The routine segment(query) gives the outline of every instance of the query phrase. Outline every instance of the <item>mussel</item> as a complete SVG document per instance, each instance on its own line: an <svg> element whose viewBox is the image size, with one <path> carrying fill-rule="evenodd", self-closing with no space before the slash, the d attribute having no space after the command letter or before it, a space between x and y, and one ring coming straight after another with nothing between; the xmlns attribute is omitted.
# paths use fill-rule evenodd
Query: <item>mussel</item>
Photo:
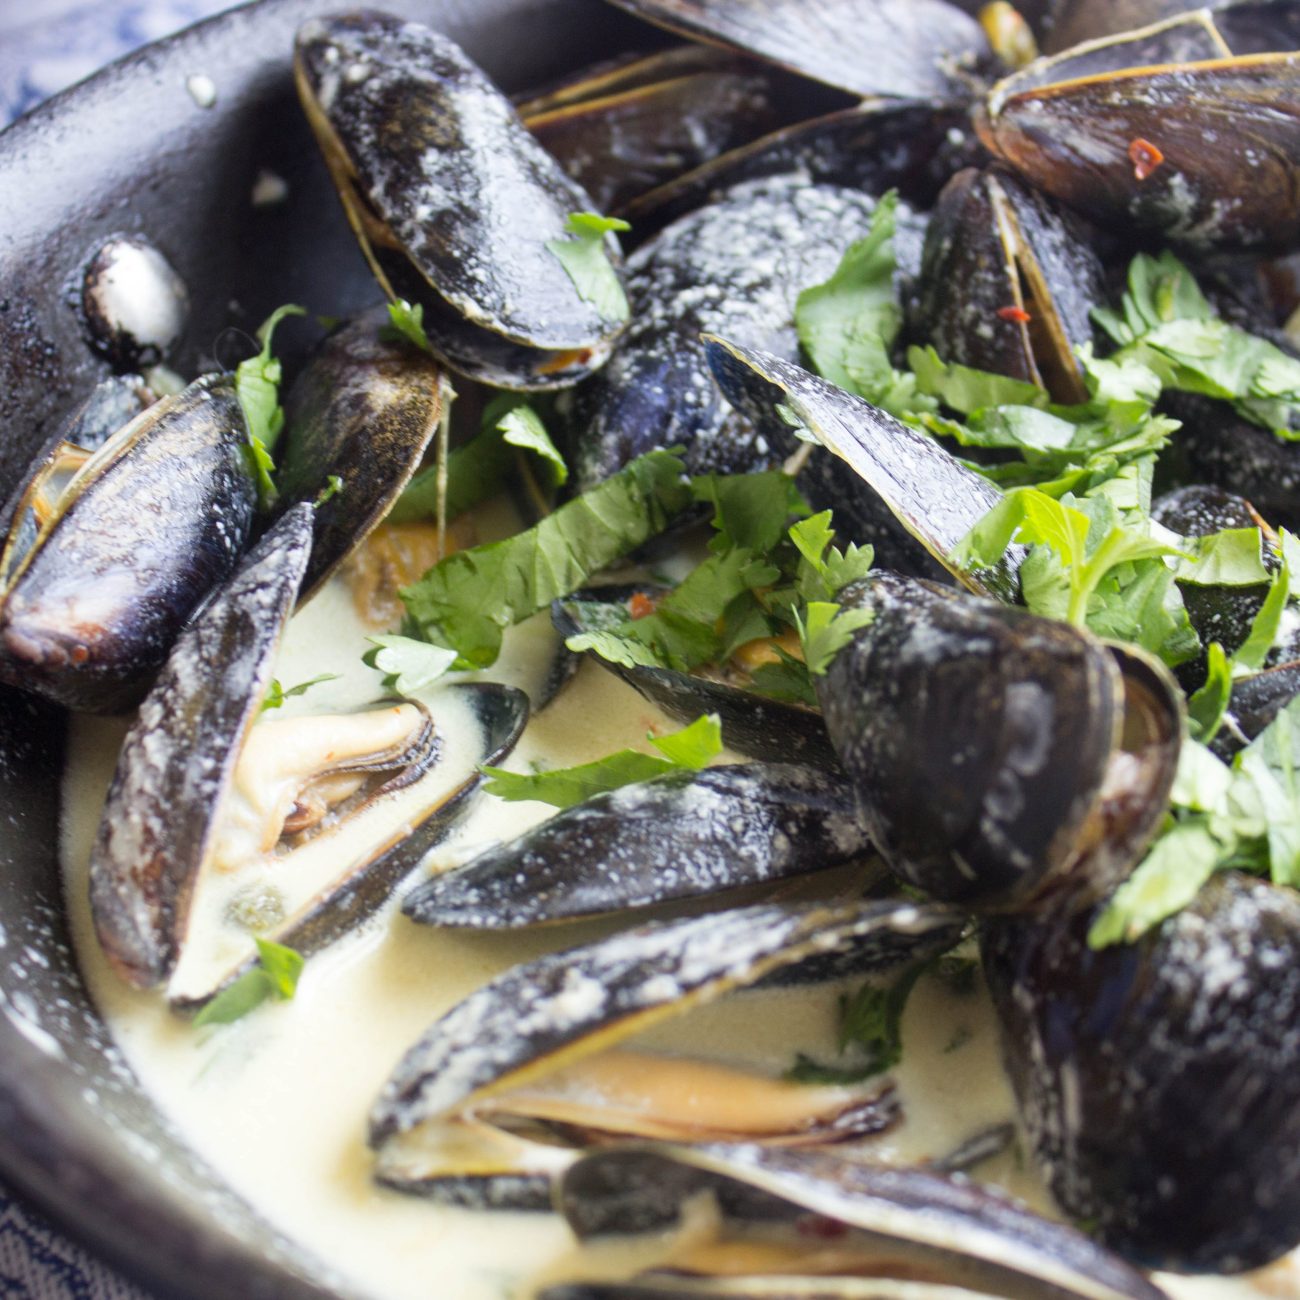
<svg viewBox="0 0 1300 1300"><path fill-rule="evenodd" d="M460 868L427 881L404 898L403 911L421 923L477 929L511 928L639 908L673 900L705 896L837 866L869 854L872 848L855 815L851 787L840 774L790 762L723 765L700 772L670 773L594 797L562 811L509 843L490 847Z"/></svg>
<svg viewBox="0 0 1300 1300"><path fill-rule="evenodd" d="M255 957L255 934L307 951L320 946L375 910L413 867L478 783L477 765L506 753L527 720L526 700L512 688L481 685L452 689L431 706L405 704L337 717L260 721L281 633L294 604L312 549L312 509L302 503L287 512L183 634L126 739L92 854L90 876L92 913L101 945L118 975L137 988L167 983L167 997L180 1008L202 1004Z"/></svg>
<svg viewBox="0 0 1300 1300"><path fill-rule="evenodd" d="M86 456L84 421L48 447L6 511L11 532L0 557L0 679L76 708L98 712L123 712L140 699L188 617L212 589L230 574L246 546L255 515L256 493L244 456L249 433L230 376L209 375L141 411ZM89 441L102 436L102 420L93 414ZM115 389L108 409L120 410ZM128 394L126 408L139 400Z"/></svg>
<svg viewBox="0 0 1300 1300"><path fill-rule="evenodd" d="M897 1113L880 1084L804 1086L719 1064L626 1049L620 1045L663 1019L810 959L851 951L862 966L880 967L941 951L961 937L962 916L944 906L886 902L848 906L768 905L645 925L582 948L551 954L514 968L479 989L435 1023L401 1061L372 1109L369 1131L380 1181L402 1190L457 1201L542 1208L549 1203L550 1179L577 1157L579 1144L632 1135L709 1141L727 1134L780 1145L836 1142L878 1131Z"/></svg>
<svg viewBox="0 0 1300 1300"><path fill-rule="evenodd" d="M1300 1219L1300 902L1290 890L1232 873L1213 877L1190 906L1132 945L1093 950L1086 938L1095 913L1088 910L990 922L983 943L986 972L1004 1027L1004 1052L1041 1168L1065 1211L1092 1224L1098 1240L1147 1265L1194 1271L1234 1272L1263 1265L1295 1245Z"/></svg>
<svg viewBox="0 0 1300 1300"><path fill-rule="evenodd" d="M625 323L621 313L575 281L551 245L570 239L567 218L594 210L590 197L567 176L520 122L509 102L451 40L428 28L374 10L308 22L297 34L295 65L299 94L370 267L389 297L409 299L423 308L423 327L435 351L455 370L501 387L542 389L570 384L603 363ZM612 236L602 242L610 276L618 256Z"/></svg>
<svg viewBox="0 0 1300 1300"><path fill-rule="evenodd" d="M1163 1293L1133 1268L1075 1230L1045 1220L989 1189L928 1171L874 1167L828 1151L766 1150L752 1146L711 1144L696 1147L636 1145L589 1154L563 1175L558 1201L573 1231L584 1241L663 1234L656 1262L642 1268L633 1282L555 1287L543 1293L544 1300L630 1300L634 1297L845 1297L882 1296L889 1280L933 1283L1015 1300L1163 1300Z"/></svg>
<svg viewBox="0 0 1300 1300"><path fill-rule="evenodd" d="M1163 666L1130 647L1110 646L1068 624L881 572L841 592L841 603L873 614L817 682L829 733L857 792L858 806L877 847L896 873L933 896L999 910L1038 907L1055 892L1096 900L1129 872L1159 825L1174 777L1185 724L1181 693Z"/></svg>

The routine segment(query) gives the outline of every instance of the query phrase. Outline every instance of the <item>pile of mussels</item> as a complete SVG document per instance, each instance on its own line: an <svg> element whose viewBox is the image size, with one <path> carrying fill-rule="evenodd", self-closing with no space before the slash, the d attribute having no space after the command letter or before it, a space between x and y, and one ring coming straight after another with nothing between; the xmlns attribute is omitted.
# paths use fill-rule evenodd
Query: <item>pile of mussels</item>
<svg viewBox="0 0 1300 1300"><path fill-rule="evenodd" d="M386 1184L461 1204L560 1208L581 1239L662 1230L708 1192L719 1238L629 1282L553 1287L546 1298L876 1295L871 1277L905 1277L1016 1297L1159 1297L1141 1268L1236 1272L1274 1261L1300 1240L1300 898L1252 875L1217 874L1188 907L1136 942L1094 951L1086 937L1099 906L1140 859L1165 814L1187 724L1184 692L1161 662L1018 605L1021 546L979 571L950 558L1000 492L934 440L801 368L794 297L829 277L889 189L898 191L898 279L911 337L947 360L1022 379L1066 404L1087 395L1078 359L1112 273L1139 247L1175 246L1219 296L1219 310L1269 337L1298 296L1286 260L1300 233L1300 5L1290 0L1070 0L968 14L943 0L617 0L668 31L698 39L593 69L516 107L438 32L371 11L310 23L297 37L297 87L352 226L385 295L421 306L427 351L384 332L382 308L336 329L289 392L275 508L260 510L245 414L230 374L209 374L160 399L129 375L101 386L45 450L0 520L0 680L90 712L139 711L123 748L92 859L92 908L101 943L121 978L192 1010L256 962L255 934L310 953L389 900L528 719L524 695L489 683L448 688L482 723L474 753L450 753L432 705L413 700L341 716L258 722L285 620L374 532L426 456L445 413L447 385L565 392L579 491L595 486L650 449L679 446L692 473L798 467L800 489L886 564L841 593L843 604L872 612L816 682L820 711L662 668L618 667L634 687L684 719L713 709L747 763L657 778L596 797L406 894L404 912L423 924L495 928L614 913L817 870L878 853L908 894L823 905L774 902L651 923L508 971L449 1012L408 1052L373 1109L370 1136ZM944 950L974 919L1032 1154L1074 1229L1046 1221L948 1171L881 1167L839 1148L895 1118L888 1092L764 1081L614 1046L665 1015L777 974L879 970ZM1182 534L1296 521L1300 453L1209 396L1184 400L1178 444L1192 487L1156 508ZM575 212L621 212L637 246L624 266L612 234L600 250L631 304L586 292L553 250ZM1225 753L1256 736L1300 688L1300 663L1281 662L1235 683ZM1205 616L1230 651L1257 612L1229 593ZM405 835L366 833L367 818L400 799ZM556 626L572 632L591 600L556 603ZM321 848L346 822L348 854Z"/></svg>

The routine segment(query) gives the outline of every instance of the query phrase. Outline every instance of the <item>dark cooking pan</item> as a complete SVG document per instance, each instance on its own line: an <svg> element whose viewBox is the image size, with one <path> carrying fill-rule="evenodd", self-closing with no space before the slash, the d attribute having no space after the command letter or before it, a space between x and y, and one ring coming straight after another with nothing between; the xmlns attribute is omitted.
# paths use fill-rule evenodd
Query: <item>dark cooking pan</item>
<svg viewBox="0 0 1300 1300"><path fill-rule="evenodd" d="M210 356L227 327L251 328L282 301L301 301L324 313L344 314L377 296L296 105L291 76L292 33L306 17L347 7L331 0L264 0L209 21L127 59L45 105L0 135L0 501L53 425L108 368L90 347L74 299L87 257L113 232L140 233L163 251L188 285L192 303L188 328L171 364L189 376ZM260 1221L183 1147L138 1087L108 1038L77 973L64 919L57 862L59 785L64 729L62 713L0 687L0 1175L75 1236L165 1297L332 1296L322 1270ZM597 0L387 0L381 7L435 24L453 36L507 89L524 89L578 64L644 42L646 33ZM274 207L254 207L249 194L262 167L288 180L288 200ZM185 88L194 73L209 77L218 91L213 106L202 108Z"/></svg>

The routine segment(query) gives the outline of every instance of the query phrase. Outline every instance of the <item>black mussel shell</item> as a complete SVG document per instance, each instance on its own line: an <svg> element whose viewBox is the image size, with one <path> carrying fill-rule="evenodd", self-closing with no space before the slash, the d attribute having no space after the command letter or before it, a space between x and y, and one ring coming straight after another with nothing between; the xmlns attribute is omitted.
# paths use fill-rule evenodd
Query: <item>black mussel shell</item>
<svg viewBox="0 0 1300 1300"><path fill-rule="evenodd" d="M927 230L919 287L918 313L923 333L943 359L1037 384L1061 404L1088 400L1076 349L1093 340L1090 311L1104 301L1102 265L1079 221L999 168L982 172L964 171L953 177L941 194Z"/></svg>
<svg viewBox="0 0 1300 1300"><path fill-rule="evenodd" d="M816 182L844 186L878 196L896 188L904 202L919 211L929 209L948 177L963 166L983 164L989 156L975 137L967 104L954 102L871 100L791 125L730 151L644 194L626 206L622 214L635 224L638 239L714 199L726 189L749 180L796 172Z"/></svg>
<svg viewBox="0 0 1300 1300"><path fill-rule="evenodd" d="M651 449L681 445L691 473L753 471L780 463L797 445L787 429L757 432L729 410L711 379L701 333L719 332L792 359L799 353L793 313L799 292L831 276L846 248L869 231L875 200L844 188L812 184L798 176L784 176L737 186L716 202L671 224L629 260L628 281L633 320L614 358L578 398L573 422L577 433L576 476L580 490L587 489ZM919 259L919 234L912 243Z"/></svg>
<svg viewBox="0 0 1300 1300"><path fill-rule="evenodd" d="M76 708L94 712L124 712L141 698L186 621L209 592L232 572L248 541L255 511L255 489L242 452L249 434L229 376L208 376L141 412L112 439L71 483L21 559L8 571L0 601L0 679ZM20 504L8 509L11 523L22 528L25 514Z"/></svg>
<svg viewBox="0 0 1300 1300"><path fill-rule="evenodd" d="M848 465L838 479L851 507L854 493L867 498L872 508L857 512L860 524L876 516L875 501L881 501L901 527L889 530L888 544L896 547L901 529L915 541L918 564L926 555L971 589L1013 602L1019 591L1018 569L1025 551L1013 544L996 566L983 570L966 569L951 558L958 544L1001 498L999 490L975 472L962 465L933 439L907 427L876 407L785 360L721 338L708 339L708 360L723 395L759 432L773 438L789 432L792 420L802 426L811 438ZM875 543L873 535L853 539Z"/></svg>
<svg viewBox="0 0 1300 1300"><path fill-rule="evenodd" d="M1099 1241L1145 1265L1191 1271L1235 1272L1264 1265L1300 1240L1300 902L1292 891L1232 873L1212 878L1189 907L1134 944L1095 951L1087 945L1090 912L991 922L984 937L985 970L1002 1022L1004 1052L1039 1163L1064 1210L1089 1224Z"/></svg>
<svg viewBox="0 0 1300 1300"><path fill-rule="evenodd" d="M977 124L984 143L1031 183L1104 226L1153 232L1193 250L1249 248L1285 252L1300 243L1300 190L1294 179L1300 160L1300 54L1266 54L1178 64L1152 65L1022 89L1015 76L993 88Z"/></svg>
<svg viewBox="0 0 1300 1300"><path fill-rule="evenodd" d="M871 843L857 822L852 789L845 776L790 762L722 765L699 772L670 773L599 795L562 810L514 840L488 848L466 864L422 883L404 899L403 913L424 924L475 929L520 928L709 895L838 866L871 852Z"/></svg>
<svg viewBox="0 0 1300 1300"><path fill-rule="evenodd" d="M1300 692L1300 661L1290 661L1233 681L1230 701L1219 730L1208 745L1216 755L1226 761L1255 739Z"/></svg>
<svg viewBox="0 0 1300 1300"><path fill-rule="evenodd" d="M385 329L388 313L380 308L343 327L324 341L292 387L285 402L285 430L277 481L283 510L302 500L315 504L315 540L300 599L307 600L368 536L411 478L438 427L446 403L445 372L433 357L402 339L391 338ZM337 491L329 486L332 476L338 477Z"/></svg>
<svg viewBox="0 0 1300 1300"><path fill-rule="evenodd" d="M863 1297L881 1292L858 1289L853 1280L862 1276L946 1284L981 1294L1031 1300L1165 1300L1163 1292L1126 1263L1079 1232L1037 1216L1001 1194L967 1181L928 1171L872 1165L825 1150L773 1150L723 1144L650 1146L638 1144L589 1154L564 1173L557 1203L580 1241L658 1232L678 1224L690 1199L707 1193L716 1207L722 1241L733 1231L740 1243L770 1241L794 1248L784 1283L790 1290L766 1291L761 1273L753 1293L737 1278L736 1296L813 1297L840 1296ZM799 1275L797 1250L801 1246L813 1254L819 1243L833 1251L844 1267L818 1279ZM663 1263L637 1276L638 1283L663 1286L670 1297L677 1272L672 1246L665 1242ZM706 1283L699 1294L713 1295Z"/></svg>
<svg viewBox="0 0 1300 1300"><path fill-rule="evenodd" d="M614 0L630 12L682 34L764 57L813 79L862 96L882 95L909 98L931 98L961 87L956 75L960 61L968 66L988 55L988 43L978 23L944 0L753 0Z"/></svg>
<svg viewBox="0 0 1300 1300"><path fill-rule="evenodd" d="M501 387L548 388L574 382L603 362L625 322L587 299L547 243L569 239L565 224L570 214L593 211L594 204L527 131L506 99L452 41L427 27L371 10L307 23L298 34L295 65L301 99L373 270L388 294L422 304L425 330L441 358L461 372ZM606 239L607 254L617 261L616 246Z"/></svg>
<svg viewBox="0 0 1300 1300"><path fill-rule="evenodd" d="M1201 9L1211 10L1213 23L1232 54L1246 54L1293 49L1300 45L1300 10L1293 0L1070 0L1059 11L1045 42L1045 53L1061 52L1082 42L1105 38ZM1132 59L1129 66L1138 66L1138 59Z"/></svg>
<svg viewBox="0 0 1300 1300"><path fill-rule="evenodd" d="M828 731L856 788L860 812L882 857L909 883L939 898L994 909L1021 909L1036 897L1064 889L1087 901L1103 895L1130 870L1163 817L1183 732L1181 693L1162 667L1053 619L880 572L844 590L841 603L873 614L816 682Z"/></svg>
<svg viewBox="0 0 1300 1300"><path fill-rule="evenodd" d="M1215 20L1205 11L1221 7L1215 0L1200 4L1193 0L1067 0L1058 6L1043 43L1044 68L1059 58L1062 66L1081 71L1070 75L1087 75L1085 70L1112 71L1153 64L1194 61L1232 52L1217 31Z"/></svg>

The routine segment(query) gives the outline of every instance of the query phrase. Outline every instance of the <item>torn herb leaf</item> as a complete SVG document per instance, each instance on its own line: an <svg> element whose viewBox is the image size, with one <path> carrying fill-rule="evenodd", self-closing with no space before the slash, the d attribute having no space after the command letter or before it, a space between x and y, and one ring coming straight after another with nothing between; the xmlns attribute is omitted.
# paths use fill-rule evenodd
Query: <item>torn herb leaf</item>
<svg viewBox="0 0 1300 1300"><path fill-rule="evenodd" d="M711 505L713 509L712 525L717 533L709 548L716 552L731 547L742 547L756 553L769 551L784 537L790 516L805 516L811 509L790 476L778 469L744 474L696 476L691 482L692 493L697 501Z"/></svg>
<svg viewBox="0 0 1300 1300"><path fill-rule="evenodd" d="M809 603L803 616L795 613L807 671L813 675L824 675L834 657L851 639L854 632L870 623L873 617L872 611L865 609L843 609L837 603L815 601Z"/></svg>
<svg viewBox="0 0 1300 1300"><path fill-rule="evenodd" d="M1232 685L1231 665L1220 642L1211 642L1207 650L1207 672L1205 681L1199 689L1189 697L1187 706L1189 730L1192 739L1206 745L1214 738L1222 724L1230 700Z"/></svg>
<svg viewBox="0 0 1300 1300"><path fill-rule="evenodd" d="M403 299L388 303L388 312L390 324L386 328L385 338L403 340L426 352L433 352L423 324L424 309L422 304L413 304Z"/></svg>
<svg viewBox="0 0 1300 1300"><path fill-rule="evenodd" d="M310 689L321 683L338 679L338 674L324 673L286 689L283 688L278 680L273 678L261 707L262 712L282 707L285 701L292 697L305 695Z"/></svg>
<svg viewBox="0 0 1300 1300"><path fill-rule="evenodd" d="M198 1012L193 1021L194 1027L235 1022L267 999L292 1000L306 959L293 949L257 936L256 941L259 953L259 965L245 973L215 996Z"/></svg>
<svg viewBox="0 0 1300 1300"><path fill-rule="evenodd" d="M384 674L386 688L404 696L410 696L432 685L450 670L457 657L456 651L405 636L390 634L367 637L376 648L362 656L366 663Z"/></svg>
<svg viewBox="0 0 1300 1300"><path fill-rule="evenodd" d="M565 504L535 526L514 537L452 554L401 593L411 622L429 642L457 650L456 668L489 667L497 658L504 629L549 606L552 601L570 594L594 575L662 531L691 502L681 460L670 452L661 450L644 455L584 495Z"/></svg>
<svg viewBox="0 0 1300 1300"><path fill-rule="evenodd" d="M235 369L234 386L248 429L249 439L244 456L257 485L260 507L265 513L274 505L277 495L272 476L275 467L271 453L283 428L284 412L279 401L279 387L282 377L282 364L272 354L273 335L278 324L286 317L306 315L305 308L288 303L273 312L256 332L262 347L258 354L240 363Z"/></svg>
<svg viewBox="0 0 1300 1300"><path fill-rule="evenodd" d="M626 320L630 315L630 308L620 278L610 259L606 245L606 234L630 230L630 225L625 221L584 212L569 215L565 227L571 238L547 241L546 247L560 261L580 296L595 307L602 317L612 320Z"/></svg>
<svg viewBox="0 0 1300 1300"><path fill-rule="evenodd" d="M700 771L723 750L720 718L715 714L702 716L681 730L662 737L647 736L663 757L626 749L587 764L544 772L520 774L501 768L486 766L480 769L491 778L484 787L485 791L507 801L535 800L565 809L597 794L678 770Z"/></svg>

